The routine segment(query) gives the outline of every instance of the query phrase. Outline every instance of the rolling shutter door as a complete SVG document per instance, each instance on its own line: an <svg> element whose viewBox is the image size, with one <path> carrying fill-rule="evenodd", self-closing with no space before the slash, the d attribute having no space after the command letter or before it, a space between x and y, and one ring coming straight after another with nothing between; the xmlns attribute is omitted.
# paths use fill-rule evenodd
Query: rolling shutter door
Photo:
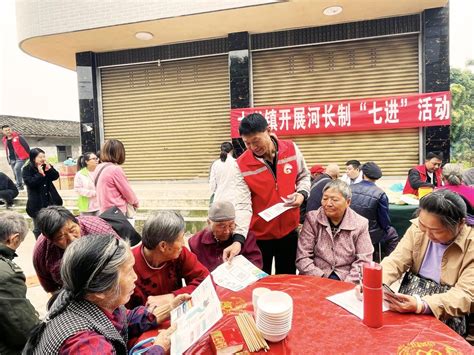
<svg viewBox="0 0 474 355"><path fill-rule="evenodd" d="M230 139L228 61L227 55L163 63L159 66L155 63L101 69L102 110L105 139L114 138L122 141L126 149L126 160L124 168L129 179L138 180L167 179L188 179L208 176L211 162L218 158L220 143Z"/></svg>
<svg viewBox="0 0 474 355"><path fill-rule="evenodd" d="M302 103L394 95L419 92L418 35L388 38L279 50L255 52L252 54L254 107L261 106ZM409 168L418 164L419 138L418 128L407 129L327 134L291 137L303 152L308 165L336 163L343 167L347 160L356 159L362 162L373 160L379 164L385 175L406 175Z"/></svg>

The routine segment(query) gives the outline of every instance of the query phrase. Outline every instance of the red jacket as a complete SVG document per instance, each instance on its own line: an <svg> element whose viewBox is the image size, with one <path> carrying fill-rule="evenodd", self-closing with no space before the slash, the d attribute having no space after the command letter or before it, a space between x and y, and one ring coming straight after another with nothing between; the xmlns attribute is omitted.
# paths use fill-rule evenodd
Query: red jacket
<svg viewBox="0 0 474 355"><path fill-rule="evenodd" d="M420 176L420 182L426 182L427 180L427 171L425 165L420 165L413 168L413 169L418 171ZM418 189L413 188L410 183L409 179L407 179L406 183L403 190L403 194L412 194L418 196ZM436 185L434 186L439 187L443 185L441 185L442 179L442 168L435 170L434 175L436 179Z"/></svg>
<svg viewBox="0 0 474 355"><path fill-rule="evenodd" d="M29 147L26 141L16 132L12 132L12 145L16 155L20 160L27 160L29 157ZM8 162L9 160L9 155L7 142L7 138L5 135L2 139Z"/></svg>
<svg viewBox="0 0 474 355"><path fill-rule="evenodd" d="M134 293L126 306L130 309L140 305L145 305L147 301L148 296L162 295L172 293L176 296L180 294L187 293L191 294L198 285L209 275L209 271L198 260L196 256L185 247L183 247L181 253L177 259L166 262L158 268L151 268L146 262L142 253L143 247L141 243L131 249L135 259L134 269L138 277ZM183 287L182 282L183 278L187 286Z"/></svg>
<svg viewBox="0 0 474 355"><path fill-rule="evenodd" d="M293 208L284 212L284 213L268 222L261 218L258 213L277 203L283 202L281 198L295 192L298 170L296 152L293 142L289 140L278 140L278 159L276 171L276 179L270 168L255 157L250 150L245 151L237 160L238 165L246 183L251 191L252 207L253 214L251 220L249 229L255 233L257 240L262 240L279 239L285 236L297 227L299 222L299 208Z"/></svg>

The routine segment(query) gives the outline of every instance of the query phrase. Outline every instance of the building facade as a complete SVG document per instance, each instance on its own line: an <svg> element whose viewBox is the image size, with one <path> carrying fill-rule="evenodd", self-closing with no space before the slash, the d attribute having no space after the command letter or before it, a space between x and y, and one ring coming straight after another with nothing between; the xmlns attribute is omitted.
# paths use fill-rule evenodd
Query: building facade
<svg viewBox="0 0 474 355"><path fill-rule="evenodd" d="M16 2L20 40L25 51L40 58L76 70L78 77L82 150L97 150L105 138L117 138L124 142L128 154L124 169L133 180L189 179L207 176L211 162L218 157L220 143L230 139L230 110L236 108L303 104L420 93L449 91L448 1L416 1L384 2L370 10L371 1L340 1L341 13L334 16L324 15L326 9L310 0L296 1L210 1L203 5L190 5L185 1L161 1L135 6L121 2L114 4L81 4L31 1L37 6L27 6L27 2ZM408 169L422 160L427 151L441 150L449 160L449 125L424 127L288 136L300 146L308 164L343 163L349 159L374 160L382 167L385 175L404 176ZM152 37L147 43L135 39L139 36ZM236 150L242 149L241 141L233 139Z"/></svg>
<svg viewBox="0 0 474 355"><path fill-rule="evenodd" d="M13 130L21 134L27 141L31 148L40 148L44 150L48 160L54 164L63 162L69 156L76 158L81 154L81 146L79 126L79 122L62 120L49 120L26 117L13 116L9 115L0 115L0 126L5 125L9 125ZM0 170L13 178L11 169L7 161L5 151L2 146L0 153Z"/></svg>

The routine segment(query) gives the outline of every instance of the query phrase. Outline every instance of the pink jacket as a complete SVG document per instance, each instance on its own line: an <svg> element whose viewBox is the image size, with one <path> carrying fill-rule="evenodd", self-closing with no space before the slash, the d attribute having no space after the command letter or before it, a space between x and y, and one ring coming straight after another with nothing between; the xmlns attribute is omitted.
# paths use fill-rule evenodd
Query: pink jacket
<svg viewBox="0 0 474 355"><path fill-rule="evenodd" d="M96 177L102 169L104 169L100 174L96 187L96 192L97 200L99 204L100 212L101 213L113 206L117 206L125 215L127 210L126 203L133 205L134 207L138 207L139 202L128 181L122 168L118 165L107 163L103 163L98 166L95 171Z"/></svg>

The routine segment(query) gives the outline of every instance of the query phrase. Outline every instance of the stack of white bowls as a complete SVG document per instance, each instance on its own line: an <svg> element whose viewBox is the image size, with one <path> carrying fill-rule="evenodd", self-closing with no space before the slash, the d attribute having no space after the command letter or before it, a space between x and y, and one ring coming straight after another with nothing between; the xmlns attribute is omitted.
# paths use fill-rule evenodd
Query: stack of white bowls
<svg viewBox="0 0 474 355"><path fill-rule="evenodd" d="M287 294L280 291L270 291L258 297L256 313L256 324L265 339L271 342L277 342L285 338L288 334L292 326L293 306L293 299Z"/></svg>

